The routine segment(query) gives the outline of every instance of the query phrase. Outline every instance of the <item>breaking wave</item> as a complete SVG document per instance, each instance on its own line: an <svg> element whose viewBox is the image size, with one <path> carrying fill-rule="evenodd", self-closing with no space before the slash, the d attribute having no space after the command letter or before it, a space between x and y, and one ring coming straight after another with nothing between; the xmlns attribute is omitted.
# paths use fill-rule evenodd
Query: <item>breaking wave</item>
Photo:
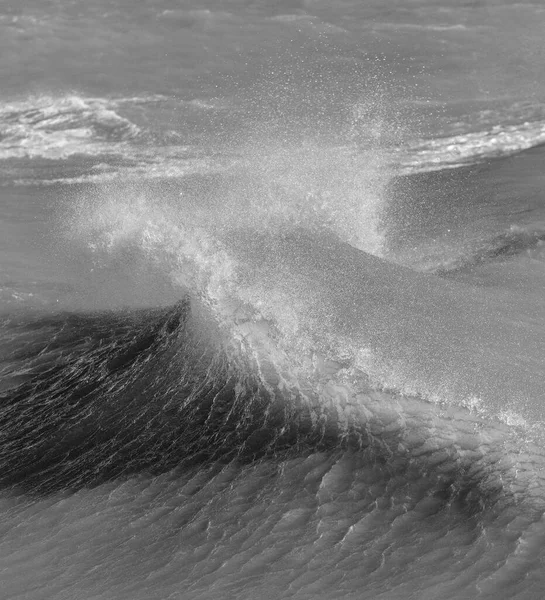
<svg viewBox="0 0 545 600"><path fill-rule="evenodd" d="M402 173L426 172L451 168L456 168L479 163L488 160L514 154L545 143L545 124L542 120L514 125L496 125L486 130L466 133L450 137L438 138L417 142L399 150L401 157L400 164Z"/></svg>
<svg viewBox="0 0 545 600"><path fill-rule="evenodd" d="M28 502L49 506L59 500L80 503L74 518L80 527L85 510L110 515L122 506L107 532L131 537L137 513L162 544L182 533L185 541L165 560L177 573L175 584L165 583L160 593L186 584L210 597L210 590L244 585L244 598L276 580L285 594L322 592L322 575L307 578L309 559L342 581L347 571L358 596L387 598L392 589L392 570L411 562L395 582L400 593L421 584L430 598L447 590L452 597L496 590L507 580L515 591L541 550L545 481L541 411L543 339L539 329L521 315L516 318L498 294L390 264L381 257L383 188L390 174L382 164L316 147L262 151L256 146L239 155L239 169L184 178L173 187L131 186L82 190L59 205L58 244L78 265L89 288L80 290L86 303L53 312L14 310L0 318L0 485L17 518ZM141 308L140 290L149 286L141 265L158 272L178 301L168 306ZM131 307L104 311L102 299L129 281ZM259 575L249 584L236 565L241 559ZM32 546L25 556L40 552Z"/></svg>
<svg viewBox="0 0 545 600"><path fill-rule="evenodd" d="M137 126L115 112L116 103L101 98L84 98L77 96L69 96L58 98L42 96L0 106L0 159L37 157L55 159L66 158L75 154L85 154L94 155L114 152L128 142L138 139L142 132Z"/></svg>
<svg viewBox="0 0 545 600"><path fill-rule="evenodd" d="M121 98L97 98L68 95L59 97L45 96L33 97L0 105L0 157L3 185L39 185L70 184L86 182L106 182L113 179L165 178L185 176L189 173L211 170L214 165L205 152L181 141L179 133L168 127L153 131L147 127L147 119L141 115L146 111L171 111L181 107L190 107L190 112L207 110L192 102L185 103L159 95ZM222 168L220 160L215 168Z"/></svg>

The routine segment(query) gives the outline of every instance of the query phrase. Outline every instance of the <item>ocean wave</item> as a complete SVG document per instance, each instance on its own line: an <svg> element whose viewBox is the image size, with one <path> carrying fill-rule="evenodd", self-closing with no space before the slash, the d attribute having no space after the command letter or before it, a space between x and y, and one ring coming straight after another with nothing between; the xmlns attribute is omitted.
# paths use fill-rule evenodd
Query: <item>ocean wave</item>
<svg viewBox="0 0 545 600"><path fill-rule="evenodd" d="M543 457L537 453L530 462L512 464L498 462L498 447L505 453L518 444L512 417L504 424L483 419L474 407L437 407L417 399L373 390L353 377L337 379L324 363L313 364L320 373L305 381L296 378L288 385L276 363L264 369L263 357L245 354L250 337L262 335L262 329L252 324L237 351L199 328L203 325L191 317L188 300L170 308L119 312L42 314L14 313L0 321L3 336L0 357L1 486L36 494L93 486L143 473L153 475L210 463L249 462L268 458L276 461L317 452L340 451L361 452L369 463L383 462L386 473L427 478L428 491L447 502L460 501L470 513L517 501L531 480L535 495Z"/></svg>
<svg viewBox="0 0 545 600"><path fill-rule="evenodd" d="M3 168L4 177L0 182L0 186L45 186L64 185L125 183L144 180L151 181L158 179L181 179L197 175L208 176L226 171L228 167L226 160L222 158L195 155L194 149L183 146L173 146L165 148L146 148L126 151L124 156L116 156L115 161L110 161L112 148L104 148L102 154L95 145L98 155L94 157L85 156L80 163L76 158L69 166L49 158L45 169L43 163L22 165L11 163Z"/></svg>
<svg viewBox="0 0 545 600"><path fill-rule="evenodd" d="M335 227L295 221L291 215L263 213L261 204L241 203L241 194L234 188L235 205L229 202L222 179L210 183L205 202L193 199L189 191L164 204L141 197L132 197L125 193L93 199L84 194L79 202L72 202L69 235L98 267L138 252L168 276L174 285L193 291L212 313L215 320L237 338L244 337L244 330L235 326L240 318L262 323L265 330L276 333L276 363L289 365L287 372L292 373L298 363L304 372L310 356L323 355L334 364L349 364L365 373L373 385L437 403L462 403L472 396L481 396L491 415L496 415L498 406L506 407L517 398L530 410L534 409L521 399L541 395L540 365L543 342L538 331L528 337L524 321L511 322L509 305L503 306L499 297L482 298L483 291L400 267L350 246ZM519 336L523 335L529 358L522 364L513 360ZM218 185L222 192L215 198Z"/></svg>
<svg viewBox="0 0 545 600"><path fill-rule="evenodd" d="M420 141L398 150L400 168L402 173L407 174L461 167L482 162L489 159L512 155L522 151L545 143L545 124L542 120L514 125L496 125L490 129L447 137Z"/></svg>
<svg viewBox="0 0 545 600"><path fill-rule="evenodd" d="M107 152L107 148L132 141L138 138L141 133L140 129L128 120L118 115L111 103L104 99L73 96L54 98L45 96L0 106L0 158L63 158L76 154L87 154L94 155Z"/></svg>
<svg viewBox="0 0 545 600"><path fill-rule="evenodd" d="M157 94L142 97L96 98L73 95L56 97L42 96L0 105L0 160L4 161L4 181L10 184L29 185L56 183L79 183L141 178L168 178L184 176L187 171L184 165L188 159L202 158L205 148L181 144L182 133L161 127L156 131L149 127L150 117L155 111L172 113L181 109L190 113L228 112L238 114L240 109L229 99L196 99L184 101ZM388 169L403 174L457 168L516 153L545 143L545 123L539 116L542 107L514 106L508 116L492 111L481 111L481 126L503 120L503 125L491 125L485 129L443 137L416 141L393 147L387 145L374 149ZM54 164L50 173L42 166L30 176L18 174L19 170L28 171L28 165L18 166L17 159L64 161L76 158L87 158L90 162L82 172L68 172L60 178ZM239 164L241 157L238 148L229 155L228 148L223 147L223 156L219 157L210 148L208 165L212 171ZM330 146L327 150L332 154L370 157L373 149L349 144ZM145 111L146 128L139 126L122 114ZM292 151L296 159L307 149L312 155L314 145L309 142ZM513 122L518 115L529 119L521 123ZM468 129L470 124L456 124L455 129ZM272 143L269 154L279 154ZM264 157L267 153L265 147L260 152Z"/></svg>
<svg viewBox="0 0 545 600"><path fill-rule="evenodd" d="M220 100L207 102L196 99L185 102L158 94L139 97L97 98L74 96L48 97L32 97L23 101L0 105L0 155L2 175L1 185L22 185L26 186L89 183L104 183L115 180L178 178L194 173L212 172L227 168L226 158L217 152L180 143L182 135L177 131L163 127L154 130L139 126L121 114L126 113L139 116L147 123L148 111L171 112L183 108L191 113L224 110ZM229 163L237 162L235 156Z"/></svg>
<svg viewBox="0 0 545 600"><path fill-rule="evenodd" d="M7 570L7 585L24 591L37 581L48 591L70 582L71 589L94 590L123 590L135 561L135 544L164 558L159 567L137 564L138 578L152 575L160 597L197 590L204 597L229 597L235 587L240 598L253 598L273 586L280 597L316 597L316 591L330 598L332 590L322 582L321 573L356 584L358 598L380 598L395 571L397 591L412 591L418 577L418 593L433 597L449 588L452 599L472 596L476 589L494 591L505 577L517 591L521 568L534 574L531 564L542 556L545 457L541 449L520 442L526 424L509 413L500 422L481 415L477 399L466 407L440 407L417 398L373 390L353 375L342 381L316 360L312 387L299 378L299 386L288 387L275 368L265 370L244 345L234 346L207 330L186 300L171 307L135 311L59 313L12 313L0 319L0 500L4 508L2 555L23 564L66 558L80 564L90 551L94 560L92 574L64 574L60 584L51 575L51 567L33 570L31 583L16 569ZM148 589L141 585L136 593L132 577L126 597L149 597ZM318 564L320 573L308 572L309 559ZM254 323L244 339L259 336ZM255 568L259 575L248 583L247 572ZM163 563L176 576L163 578ZM430 564L441 576L430 578ZM54 559L42 547L54 547Z"/></svg>
<svg viewBox="0 0 545 600"><path fill-rule="evenodd" d="M100 525L106 534L93 539L91 580L77 572L72 589L110 594L115 581L125 597L134 597L134 578L127 593L127 567L143 578L152 573L158 596L198 592L205 597L256 597L273 588L283 597L329 597L348 576L347 597L391 597L393 573L396 593L456 598L491 595L510 581L511 597L527 598L528 576L540 578L545 498L545 458L540 440L544 427L525 405L542 393L543 336L515 323L488 297L443 279L400 268L350 247L333 234L294 228L249 228L247 220L237 228L212 206L193 215L190 203L129 203L86 198L68 215L71 253L88 252L103 287L110 260L131 276L131 257L138 253L169 276L182 301L168 307L110 311L4 312L0 320L0 498L9 508L3 545L9 558L21 543L21 527L39 532L16 555L20 561L43 557L43 541L60 553ZM33 571L42 589L52 589L50 569ZM135 564L135 538L154 564ZM24 591L32 584L11 572L10 584ZM532 384L531 364L540 373ZM164 551L157 569L154 557Z"/></svg>

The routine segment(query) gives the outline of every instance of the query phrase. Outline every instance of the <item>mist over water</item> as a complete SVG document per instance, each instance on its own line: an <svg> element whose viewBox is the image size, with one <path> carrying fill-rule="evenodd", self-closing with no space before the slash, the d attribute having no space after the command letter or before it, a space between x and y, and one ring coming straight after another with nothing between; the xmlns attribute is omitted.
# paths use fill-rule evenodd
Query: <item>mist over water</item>
<svg viewBox="0 0 545 600"><path fill-rule="evenodd" d="M543 12L539 4L488 2L463 7L444 1L392 2L215 2L174 4L168 0L85 4L25 1L0 7L0 304L0 564L6 598L162 599L167 598L498 598L537 599L543 586L544 485L545 223L542 164L545 132L542 47Z"/></svg>

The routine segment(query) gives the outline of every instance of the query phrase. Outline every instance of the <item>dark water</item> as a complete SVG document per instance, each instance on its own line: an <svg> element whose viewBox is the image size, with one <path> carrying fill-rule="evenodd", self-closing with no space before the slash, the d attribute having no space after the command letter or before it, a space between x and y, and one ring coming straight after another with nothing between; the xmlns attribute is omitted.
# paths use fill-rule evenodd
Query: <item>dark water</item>
<svg viewBox="0 0 545 600"><path fill-rule="evenodd" d="M543 386L545 371L545 98L542 36L545 12L540 2L360 2L343 1L80 2L27 0L0 4L0 575L2 598L37 599L295 598L390 599L541 598L545 575L545 422Z"/></svg>

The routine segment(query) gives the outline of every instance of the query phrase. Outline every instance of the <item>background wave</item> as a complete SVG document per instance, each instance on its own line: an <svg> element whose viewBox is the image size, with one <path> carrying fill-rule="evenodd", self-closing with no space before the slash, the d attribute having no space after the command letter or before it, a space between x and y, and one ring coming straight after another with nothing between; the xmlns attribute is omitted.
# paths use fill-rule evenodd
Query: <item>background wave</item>
<svg viewBox="0 0 545 600"><path fill-rule="evenodd" d="M230 120L245 122L252 132L253 143L261 137L258 129L262 129L260 154L264 158L268 144L272 159L278 151L274 126L256 125L251 108L227 99L199 99L185 100L159 95L136 97L104 98L68 95L59 97L39 96L0 105L0 157L4 183L15 182L21 185L97 182L145 177L149 179L181 177L189 173L226 170L244 160L250 139L241 139L237 145L217 143ZM497 111L484 111L476 121L474 116L445 127L445 131L463 131L452 136L417 139L408 131L402 134L395 115L384 116L371 107L356 104L346 114L352 114L353 123L346 128L344 143L326 144L309 136L299 144L299 154L320 145L328 152L368 160L371 147L390 170L408 174L463 167L518 153L545 143L545 129L541 105L513 105ZM217 127L218 136L210 132L206 143L192 132ZM164 116L173 112L178 115L179 124ZM144 114L155 113L154 125ZM67 169L59 178L61 167ZM32 161L41 161L39 168Z"/></svg>

